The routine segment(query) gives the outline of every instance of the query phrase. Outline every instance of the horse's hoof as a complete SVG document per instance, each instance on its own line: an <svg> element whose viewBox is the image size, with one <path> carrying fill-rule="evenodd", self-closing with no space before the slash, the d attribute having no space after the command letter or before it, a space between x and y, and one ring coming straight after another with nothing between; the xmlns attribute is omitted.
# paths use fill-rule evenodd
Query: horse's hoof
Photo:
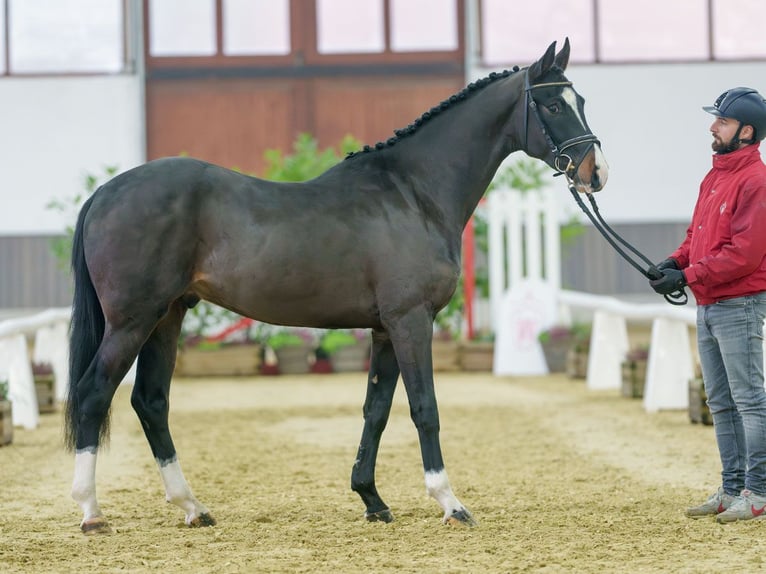
<svg viewBox="0 0 766 574"><path fill-rule="evenodd" d="M209 513L203 513L198 516L189 522L189 527L196 528L201 527L216 526L216 521Z"/></svg>
<svg viewBox="0 0 766 574"><path fill-rule="evenodd" d="M369 522L382 522L389 523L393 522L394 518L392 512L387 508L373 513L365 512L365 519Z"/></svg>
<svg viewBox="0 0 766 574"><path fill-rule="evenodd" d="M88 535L107 534L111 534L112 530L108 523L104 517L96 517L86 520L84 520L81 525L81 530L83 534Z"/></svg>
<svg viewBox="0 0 766 574"><path fill-rule="evenodd" d="M462 509L456 510L448 517L445 517L444 523L453 526L466 526L470 527L475 526L478 524L471 514L467 509Z"/></svg>

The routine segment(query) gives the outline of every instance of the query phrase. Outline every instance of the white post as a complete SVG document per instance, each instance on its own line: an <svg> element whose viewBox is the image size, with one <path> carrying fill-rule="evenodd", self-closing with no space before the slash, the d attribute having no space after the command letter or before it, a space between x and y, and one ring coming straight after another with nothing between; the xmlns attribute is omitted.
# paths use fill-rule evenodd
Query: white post
<svg viewBox="0 0 766 574"><path fill-rule="evenodd" d="M22 334L0 337L0 379L7 379L9 399L12 403L13 426L21 426L27 429L33 429L37 427L39 422L39 412L35 387L27 346L26 337Z"/></svg>
<svg viewBox="0 0 766 574"><path fill-rule="evenodd" d="M556 322L556 302L560 286L559 227L556 205L549 190L525 193L508 189L494 191L489 197L489 271L491 312L495 336L495 348L493 372L498 375L527 375L546 374L548 370L537 335Z"/></svg>
<svg viewBox="0 0 766 574"><path fill-rule="evenodd" d="M35 335L35 339L33 359L35 363L51 363L55 380L55 396L57 400L64 400L67 392L68 382L69 345L68 336L68 324L62 320L38 329Z"/></svg>
<svg viewBox="0 0 766 574"><path fill-rule="evenodd" d="M687 325L683 322L665 318L656 318L653 322L643 402L646 412L655 412L661 409L684 409L689 407L688 384L693 375L693 362Z"/></svg>
<svg viewBox="0 0 766 574"><path fill-rule="evenodd" d="M618 389L621 385L621 364L624 357L629 348L626 320L623 316L597 310L594 314L588 363L586 388L593 390Z"/></svg>

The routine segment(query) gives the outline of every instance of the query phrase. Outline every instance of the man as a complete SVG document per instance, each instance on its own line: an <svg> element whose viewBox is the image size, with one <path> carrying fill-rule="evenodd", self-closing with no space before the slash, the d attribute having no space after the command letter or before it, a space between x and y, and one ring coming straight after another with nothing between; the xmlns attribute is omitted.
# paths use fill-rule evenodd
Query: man
<svg viewBox="0 0 766 574"><path fill-rule="evenodd" d="M760 142L766 135L766 101L755 89L736 87L722 94L713 105L702 108L715 117L710 129L713 136L713 166L703 180L686 238L677 250L657 266L664 276L649 283L658 294L671 294L689 285L697 301L697 341L707 400L713 417L715 433L722 466L722 485L702 505L686 509L687 517L715 516L719 523L766 518L766 392L764 386L763 326L766 309L766 168L760 156Z"/></svg>

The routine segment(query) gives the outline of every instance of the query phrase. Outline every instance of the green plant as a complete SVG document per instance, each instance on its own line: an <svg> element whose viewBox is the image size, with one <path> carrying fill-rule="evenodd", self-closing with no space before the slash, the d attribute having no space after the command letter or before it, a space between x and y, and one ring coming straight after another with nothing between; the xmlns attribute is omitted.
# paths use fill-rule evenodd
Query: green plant
<svg viewBox="0 0 766 574"><path fill-rule="evenodd" d="M296 346L304 346L315 347L317 342L317 337L315 332L311 329L292 327L272 327L269 334L265 337L265 343L275 351L283 347Z"/></svg>
<svg viewBox="0 0 766 574"><path fill-rule="evenodd" d="M453 296L447 304L436 316L435 321L436 331L435 336L438 337L455 339L458 338L462 330L462 324L465 306L465 299L463 285L463 278L461 276L457 287Z"/></svg>
<svg viewBox="0 0 766 574"><path fill-rule="evenodd" d="M293 144L293 154L284 155L280 149L268 149L264 155L267 165L263 175L267 179L275 181L292 182L306 181L318 176L343 159L347 153L357 150L362 144L349 134L343 138L336 148L331 147L320 150L317 140L308 133L300 133Z"/></svg>
<svg viewBox="0 0 766 574"><path fill-rule="evenodd" d="M554 325L538 334L538 340L542 343L552 343L564 341L569 341L574 345L578 345L582 346L589 345L591 328L589 324L581 323L574 323L571 325Z"/></svg>
<svg viewBox="0 0 766 574"><path fill-rule="evenodd" d="M355 345L365 339L365 332L361 330L334 329L325 331L320 338L319 343L319 350L329 356L333 354L342 348Z"/></svg>
<svg viewBox="0 0 766 574"><path fill-rule="evenodd" d="M83 191L70 198L60 199L53 199L46 204L46 208L63 214L71 223L65 226L65 235L51 239L50 244L51 250L60 268L65 271L69 270L70 265L75 222L80 209L85 200L103 183L114 177L118 170L117 166L107 166L103 168L104 173L100 176L89 173L84 175Z"/></svg>
<svg viewBox="0 0 766 574"><path fill-rule="evenodd" d="M9 386L9 385L8 381L4 380L0 380L0 401L4 401L8 400Z"/></svg>

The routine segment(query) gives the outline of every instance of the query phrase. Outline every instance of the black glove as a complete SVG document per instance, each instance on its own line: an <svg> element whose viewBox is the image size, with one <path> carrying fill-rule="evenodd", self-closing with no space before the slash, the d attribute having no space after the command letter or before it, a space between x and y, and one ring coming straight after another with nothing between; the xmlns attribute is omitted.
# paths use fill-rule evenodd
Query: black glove
<svg viewBox="0 0 766 574"><path fill-rule="evenodd" d="M654 291L662 295L666 295L680 291L688 284L682 270L666 268L662 270L663 277L650 281L650 284Z"/></svg>
<svg viewBox="0 0 766 574"><path fill-rule="evenodd" d="M656 265L656 268L661 271L667 269L671 269L678 270L679 268L678 262L672 258L667 258Z"/></svg>

